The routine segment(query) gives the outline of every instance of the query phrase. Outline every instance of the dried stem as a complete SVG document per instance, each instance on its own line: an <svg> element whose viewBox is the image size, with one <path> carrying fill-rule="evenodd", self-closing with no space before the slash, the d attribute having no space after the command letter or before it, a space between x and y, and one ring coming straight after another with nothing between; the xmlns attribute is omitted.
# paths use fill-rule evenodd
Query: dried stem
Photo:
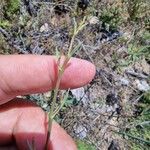
<svg viewBox="0 0 150 150"><path fill-rule="evenodd" d="M72 36L68 50L68 52L66 56L64 56L64 60L62 66L59 62L58 65L58 75L55 88L54 89L54 96L52 102L51 108L49 113L48 114L48 131L46 143L46 149L48 150L48 142L51 135L52 123L55 116L58 112L62 106L62 105L57 109L58 111L53 110L55 109L55 108L57 97L59 90L61 79L64 72L71 57L72 57L73 53L72 54L73 48L73 44L75 40L76 35L88 24L85 24L85 17L82 22L79 25L79 27L77 27L77 24L75 20L74 21L74 29L73 36ZM64 100L67 98L62 99ZM60 58L59 61L61 58L60 56Z"/></svg>

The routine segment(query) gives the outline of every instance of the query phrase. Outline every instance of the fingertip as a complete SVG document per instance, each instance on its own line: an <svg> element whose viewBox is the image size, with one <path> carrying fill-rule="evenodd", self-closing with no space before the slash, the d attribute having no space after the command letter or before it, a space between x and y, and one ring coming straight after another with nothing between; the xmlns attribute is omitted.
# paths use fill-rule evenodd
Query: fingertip
<svg viewBox="0 0 150 150"><path fill-rule="evenodd" d="M91 82L94 77L96 72L96 68L95 67L91 62L84 60L76 58L71 58L71 59L68 64L69 64L64 73L62 79L61 83L61 87L66 89L67 88L78 88L87 84Z"/></svg>

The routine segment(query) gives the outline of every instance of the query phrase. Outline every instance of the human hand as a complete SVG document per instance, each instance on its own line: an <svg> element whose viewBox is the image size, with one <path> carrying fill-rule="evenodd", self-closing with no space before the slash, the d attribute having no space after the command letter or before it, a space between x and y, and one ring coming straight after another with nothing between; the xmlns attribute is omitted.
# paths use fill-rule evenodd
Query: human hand
<svg viewBox="0 0 150 150"><path fill-rule="evenodd" d="M49 91L54 87L57 77L57 62L53 56L22 55L11 55L9 56L0 56L0 150L7 150L15 149L28 150L29 148L27 143L34 144L37 150L43 150L45 145L47 134L47 117L45 112L40 108L31 102L24 100L15 98L16 96L36 93ZM60 87L61 89L76 88L85 85L91 81L95 74L95 67L90 63L86 61L79 59L72 58L69 63L69 65L66 69L62 78ZM49 143L49 149L56 150L76 150L76 147L73 141L70 137L57 123L53 122L52 128L51 139Z"/></svg>

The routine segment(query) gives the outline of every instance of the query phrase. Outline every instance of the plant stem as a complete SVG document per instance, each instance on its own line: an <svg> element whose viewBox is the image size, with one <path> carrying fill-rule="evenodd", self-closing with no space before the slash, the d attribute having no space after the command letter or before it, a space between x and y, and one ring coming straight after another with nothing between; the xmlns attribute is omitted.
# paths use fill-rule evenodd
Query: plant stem
<svg viewBox="0 0 150 150"><path fill-rule="evenodd" d="M52 118L54 110L57 98L57 96L59 89L61 78L61 77L63 73L63 72L59 70L58 72L58 76L55 88L54 92L54 96L52 101L52 105L49 113L48 114L48 133L46 143L46 149L48 150L48 142L51 135L51 131L52 127L53 117Z"/></svg>
<svg viewBox="0 0 150 150"><path fill-rule="evenodd" d="M74 34L71 40L70 45L68 51L67 57L70 58L72 56L70 56L72 49L75 38L75 34Z"/></svg>
<svg viewBox="0 0 150 150"><path fill-rule="evenodd" d="M52 102L51 108L49 113L48 114L48 131L46 143L46 149L48 150L48 142L51 135L52 124L54 116L53 114L54 112L56 102L59 89L60 85L60 82L65 69L67 64L68 64L68 61L71 60L67 57L65 57L65 59L62 66L61 67L58 63L58 75L56 84L54 92L54 96Z"/></svg>
<svg viewBox="0 0 150 150"><path fill-rule="evenodd" d="M69 46L67 55L64 58L64 60L62 65L60 64L60 60L58 60L58 76L56 81L56 85L54 89L54 96L52 102L51 108L49 113L48 114L48 132L46 142L45 149L48 150L48 145L49 139L51 135L51 132L53 119L55 115L54 113L55 113L54 109L55 109L56 102L59 89L62 76L65 70L70 59L72 55L73 44L75 40L75 37L78 33L85 25L83 21L81 24L82 25L77 28L76 24L75 23L73 35L71 39L70 44ZM58 109L59 110L55 112L57 112L60 110ZM60 58L61 60L61 57Z"/></svg>

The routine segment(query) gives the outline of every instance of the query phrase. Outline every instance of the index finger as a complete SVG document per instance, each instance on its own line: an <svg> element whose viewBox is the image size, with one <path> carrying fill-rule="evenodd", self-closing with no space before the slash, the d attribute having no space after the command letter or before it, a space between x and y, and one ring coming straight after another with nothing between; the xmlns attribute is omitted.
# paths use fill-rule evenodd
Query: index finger
<svg viewBox="0 0 150 150"><path fill-rule="evenodd" d="M49 90L53 89L54 86L57 78L57 62L54 56L49 56L27 55L11 55L7 56L2 55L4 56L0 56L0 104L6 103L8 101L12 99L18 95L23 95L42 92L45 92ZM63 89L72 88L76 88L84 85L90 82L94 76L95 74L95 66L89 62L87 61L75 58L71 58L70 62L69 60L69 65L66 69L64 73L62 78L60 87Z"/></svg>

